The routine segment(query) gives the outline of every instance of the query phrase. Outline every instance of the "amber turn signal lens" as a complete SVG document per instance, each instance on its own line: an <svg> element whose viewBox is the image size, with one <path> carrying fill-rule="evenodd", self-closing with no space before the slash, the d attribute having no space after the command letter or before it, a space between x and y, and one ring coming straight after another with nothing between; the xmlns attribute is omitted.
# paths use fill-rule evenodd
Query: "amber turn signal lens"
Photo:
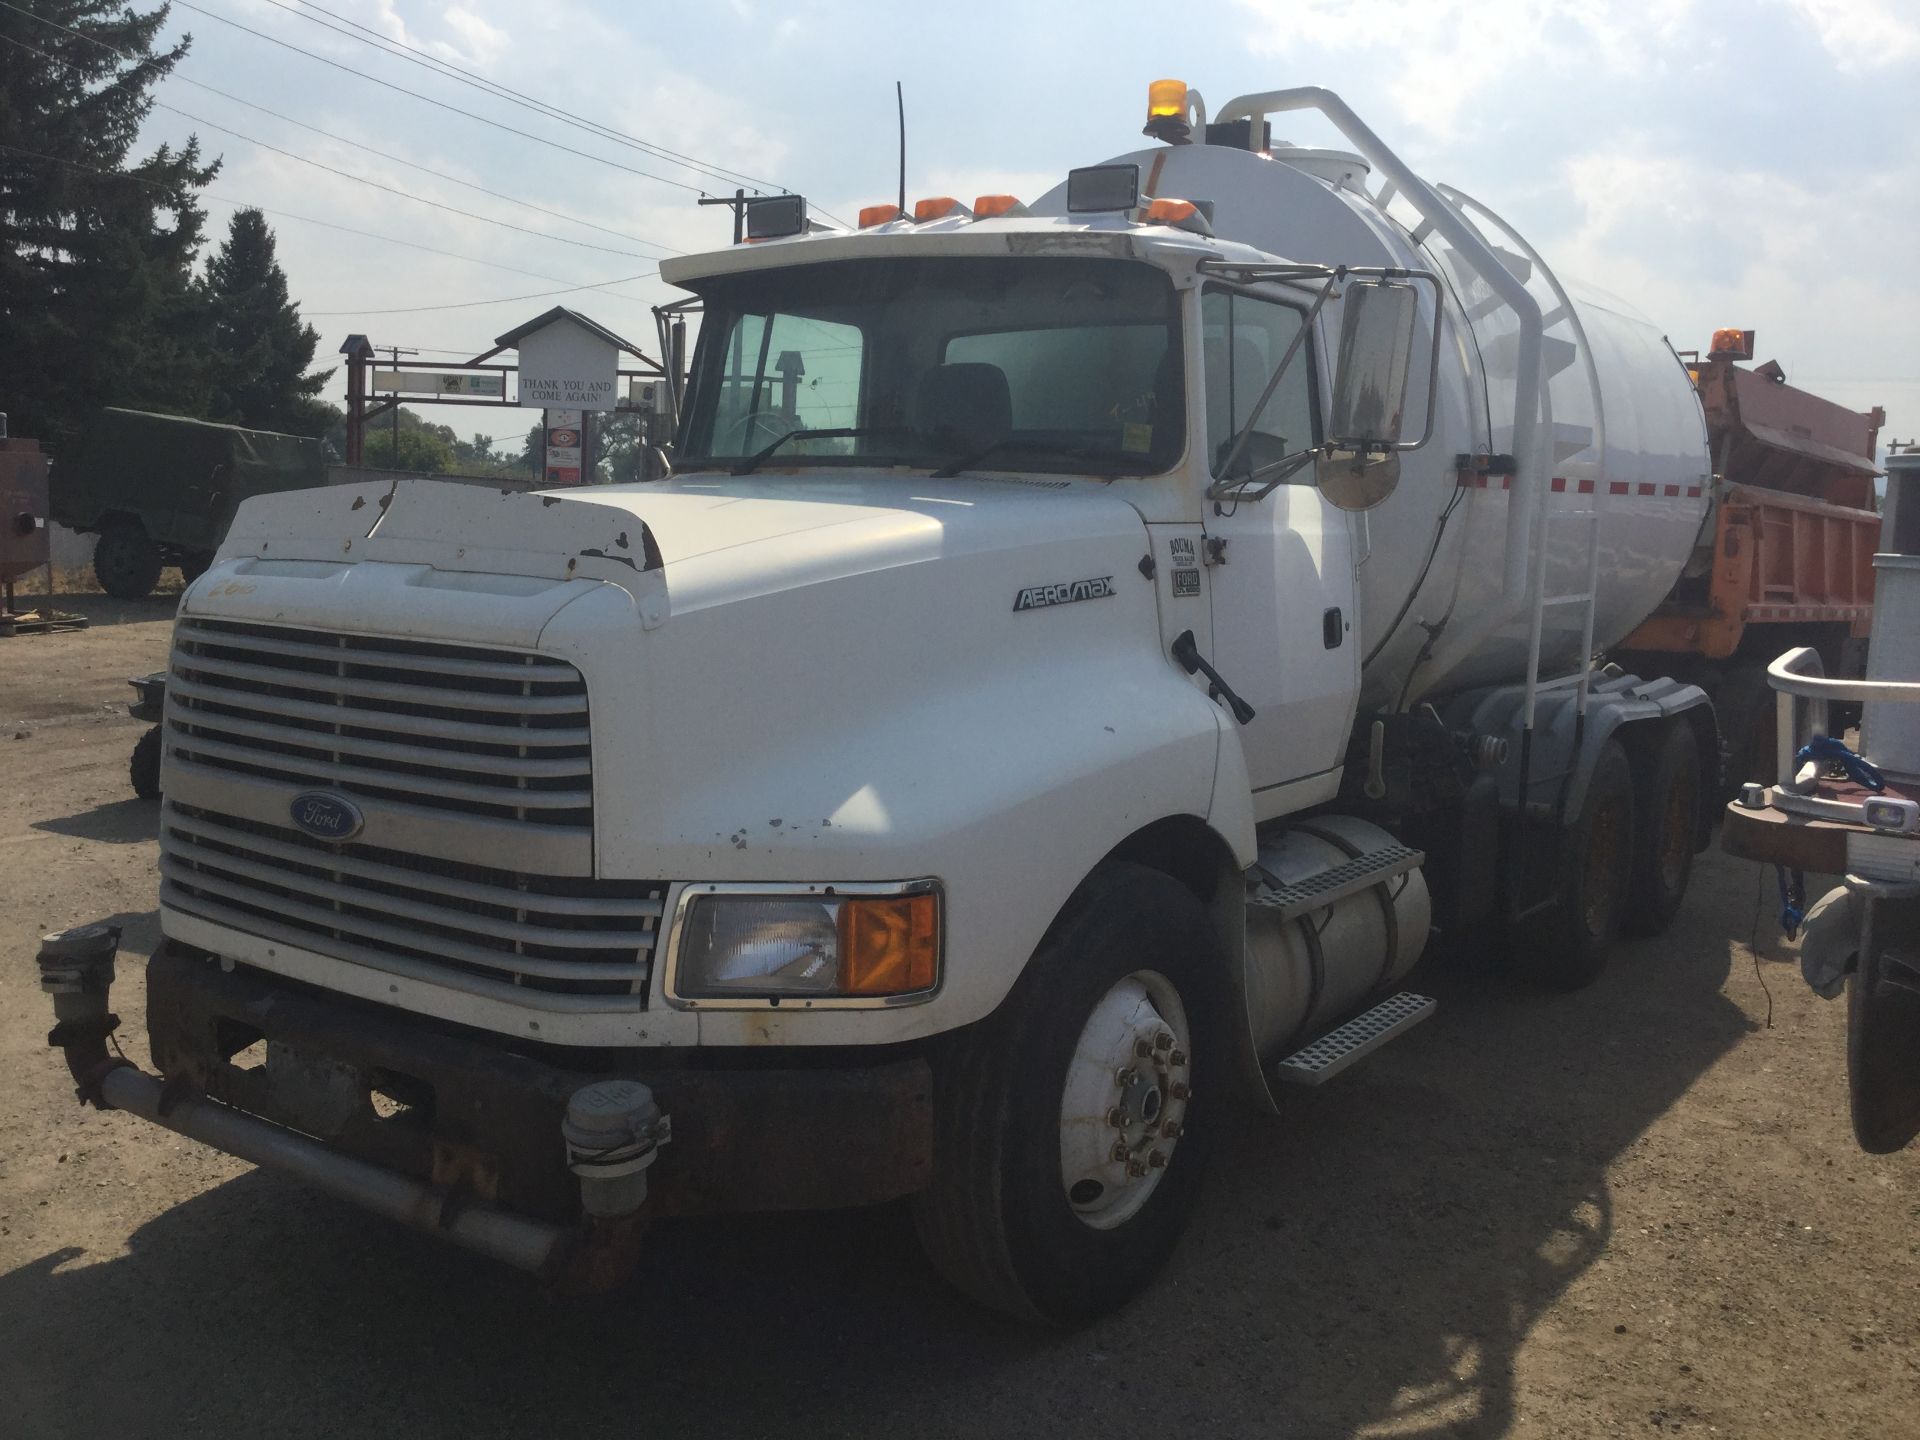
<svg viewBox="0 0 1920 1440"><path fill-rule="evenodd" d="M894 898L845 898L838 908L841 993L874 996L906 994L933 988L938 976L939 911L937 894L928 893Z"/></svg>
<svg viewBox="0 0 1920 1440"><path fill-rule="evenodd" d="M1177 199L1155 199L1148 205L1145 216L1146 220L1153 223L1175 224L1190 219L1199 213L1197 206L1191 202Z"/></svg>
<svg viewBox="0 0 1920 1440"><path fill-rule="evenodd" d="M886 204L863 207L859 213L859 228L868 228L901 218L902 212L899 206Z"/></svg>
<svg viewBox="0 0 1920 1440"><path fill-rule="evenodd" d="M1025 207L1012 195L997 194L978 196L972 209L976 219L989 219L1011 214L1025 214Z"/></svg>

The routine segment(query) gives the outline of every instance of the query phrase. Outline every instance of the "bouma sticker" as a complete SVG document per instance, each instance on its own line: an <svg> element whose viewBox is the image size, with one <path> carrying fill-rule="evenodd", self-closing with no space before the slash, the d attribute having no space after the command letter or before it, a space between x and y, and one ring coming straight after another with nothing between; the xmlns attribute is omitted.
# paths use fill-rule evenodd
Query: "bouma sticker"
<svg viewBox="0 0 1920 1440"><path fill-rule="evenodd" d="M1046 585L1026 587L1018 592L1013 610L1018 612L1087 600L1110 597L1115 594L1112 576L1107 576Z"/></svg>

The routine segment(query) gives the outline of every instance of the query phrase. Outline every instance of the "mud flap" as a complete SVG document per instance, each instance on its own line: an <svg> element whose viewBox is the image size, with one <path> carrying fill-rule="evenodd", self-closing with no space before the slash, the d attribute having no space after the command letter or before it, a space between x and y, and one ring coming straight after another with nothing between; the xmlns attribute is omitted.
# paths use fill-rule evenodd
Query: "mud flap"
<svg viewBox="0 0 1920 1440"><path fill-rule="evenodd" d="M1873 896L1867 900L1858 967L1852 979L1849 1000L1848 1064L1852 1120L1858 1144L1869 1153L1889 1153L1905 1147L1920 1131L1920 894L1899 897Z"/></svg>

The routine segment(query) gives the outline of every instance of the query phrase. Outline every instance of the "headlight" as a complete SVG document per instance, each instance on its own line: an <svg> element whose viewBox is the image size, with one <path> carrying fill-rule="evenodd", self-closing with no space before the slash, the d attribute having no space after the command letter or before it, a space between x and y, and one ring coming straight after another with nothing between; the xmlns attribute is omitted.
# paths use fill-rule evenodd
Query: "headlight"
<svg viewBox="0 0 1920 1440"><path fill-rule="evenodd" d="M871 998L905 996L934 989L939 975L940 895L931 885L885 895L804 894L788 895L705 893L688 898L679 927L674 992L686 998Z"/></svg>

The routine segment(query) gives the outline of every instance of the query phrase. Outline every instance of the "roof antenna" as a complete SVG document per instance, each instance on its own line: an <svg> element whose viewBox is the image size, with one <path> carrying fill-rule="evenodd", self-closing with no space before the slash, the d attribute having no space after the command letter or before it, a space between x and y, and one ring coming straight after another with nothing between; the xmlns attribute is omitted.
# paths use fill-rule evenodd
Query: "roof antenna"
<svg viewBox="0 0 1920 1440"><path fill-rule="evenodd" d="M896 95L899 118L899 211L902 219L906 216L906 134L904 114L904 102L902 82L896 80Z"/></svg>

